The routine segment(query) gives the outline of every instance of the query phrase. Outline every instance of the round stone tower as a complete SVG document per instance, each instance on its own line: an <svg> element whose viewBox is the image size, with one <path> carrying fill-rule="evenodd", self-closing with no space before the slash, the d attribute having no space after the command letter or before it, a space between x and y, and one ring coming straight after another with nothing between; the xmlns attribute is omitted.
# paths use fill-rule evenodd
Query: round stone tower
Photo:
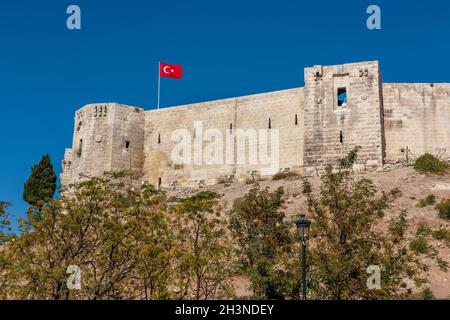
<svg viewBox="0 0 450 320"><path fill-rule="evenodd" d="M73 141L72 148L65 150L65 155L62 163L61 184L66 185L76 182L83 178L98 176L107 171L129 170L135 173L142 174L144 156L143 155L144 133L144 109L113 103L98 103L87 105L78 110L75 115Z"/></svg>

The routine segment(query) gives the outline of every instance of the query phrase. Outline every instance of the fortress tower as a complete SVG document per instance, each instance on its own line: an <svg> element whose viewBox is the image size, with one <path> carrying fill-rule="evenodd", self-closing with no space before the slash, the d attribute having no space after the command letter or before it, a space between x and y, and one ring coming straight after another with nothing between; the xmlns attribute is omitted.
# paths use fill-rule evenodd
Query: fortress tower
<svg viewBox="0 0 450 320"><path fill-rule="evenodd" d="M73 141L71 149L66 149L63 163L63 171L61 175L61 183L64 185L78 181L80 178L98 176L106 171L117 170L131 170L142 174L143 162L144 132L144 109L112 103L88 104L77 111L75 117Z"/></svg>
<svg viewBox="0 0 450 320"><path fill-rule="evenodd" d="M253 156L260 160L262 151L271 143L251 142L251 133L262 131L280 135L276 150L279 154L276 171L319 172L328 164L334 164L356 146L361 147L355 170L374 170L382 168L384 163L410 160L427 152L444 157L450 156L450 84L423 83L419 84L383 83L377 61L370 61L330 66L316 66L304 69L305 87L154 110L145 111L140 108L113 103L91 104L76 111L72 149L66 149L61 177L62 184L66 185L86 177L97 176L106 171L128 170L139 173L141 178L135 182L147 181L157 186L169 187L216 183L226 177L232 177L236 180L244 180L255 174L263 175L268 164L236 161L241 154L248 160ZM207 147L210 141L205 133L210 129L225 140L229 138L233 142L230 150L225 150L218 163L198 162L194 156L191 162L180 164L175 162L172 153L178 144L173 135L181 130L189 136L189 150L193 155L196 147ZM241 129L247 134L241 145L236 134Z"/></svg>
<svg viewBox="0 0 450 320"><path fill-rule="evenodd" d="M372 62L356 63L333 66L316 66L305 69L305 124L304 147L304 159L305 167L323 169L326 164L333 163L344 156L356 146L360 146L358 161L360 166L364 169L368 167L374 169L381 167L383 163L383 147L384 143L383 130L383 107L381 77L377 61Z"/></svg>

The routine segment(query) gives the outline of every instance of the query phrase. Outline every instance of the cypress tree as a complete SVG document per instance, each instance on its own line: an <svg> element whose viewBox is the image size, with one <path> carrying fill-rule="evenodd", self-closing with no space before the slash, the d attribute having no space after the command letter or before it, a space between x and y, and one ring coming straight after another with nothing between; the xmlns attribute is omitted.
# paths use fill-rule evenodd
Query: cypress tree
<svg viewBox="0 0 450 320"><path fill-rule="evenodd" d="M57 178L51 163L50 155L45 154L37 165L33 165L31 170L31 174L27 180L24 185L23 199L31 205L34 206L42 207L42 205L52 199L56 189L56 182Z"/></svg>

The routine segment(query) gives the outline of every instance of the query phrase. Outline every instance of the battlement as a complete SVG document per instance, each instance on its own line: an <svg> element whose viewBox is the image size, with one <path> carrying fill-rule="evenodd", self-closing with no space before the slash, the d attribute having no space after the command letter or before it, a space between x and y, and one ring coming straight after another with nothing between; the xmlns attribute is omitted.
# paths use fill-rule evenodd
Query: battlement
<svg viewBox="0 0 450 320"><path fill-rule="evenodd" d="M291 89L145 111L141 108L114 103L99 103L86 105L75 113L73 146L65 151L61 180L64 185L77 181L84 176L96 176L110 170L129 170L140 173L141 178L136 182L148 181L157 186L173 187L211 184L228 179L242 180L269 172L263 158L274 159L274 154L278 153L275 171L315 172L322 170L328 164L332 164L356 146L360 147L360 157L355 168L361 170L375 170L381 168L385 161L404 161L406 149L410 155L419 155L426 152L442 154L450 150L450 128L447 124L450 119L450 84L383 84L378 61L370 61L330 66L318 65L304 69L305 86ZM181 148L186 153L192 154L192 161L178 164L173 153ZM212 149L216 152L220 147L225 150L214 155L214 162L207 159ZM181 135L186 140L187 146L179 144ZM241 141L239 135L242 131L247 135ZM240 161L242 157L256 161Z"/></svg>

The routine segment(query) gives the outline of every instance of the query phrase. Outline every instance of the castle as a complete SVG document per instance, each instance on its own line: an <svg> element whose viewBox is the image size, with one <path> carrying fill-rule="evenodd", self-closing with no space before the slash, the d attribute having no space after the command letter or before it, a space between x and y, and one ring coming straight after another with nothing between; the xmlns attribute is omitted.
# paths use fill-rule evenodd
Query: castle
<svg viewBox="0 0 450 320"><path fill-rule="evenodd" d="M382 168L385 163L403 161L410 155L445 153L450 147L450 84L421 83L417 84L383 83L377 61L363 62L329 66L318 65L304 69L305 87L147 111L140 108L113 103L103 103L89 104L76 111L72 148L65 150L61 183L67 185L83 178L101 175L104 171L121 170L131 170L140 174L139 182L147 181L159 187L192 186L200 184L213 184L225 177L239 180L255 174L262 174L268 164L259 162L235 161L240 154L258 153L261 146L252 142L236 143L236 130L263 129L277 133L279 144L277 148L279 159L276 170L302 172L321 170L329 163L334 163L356 146L360 146L357 168L363 170L376 170ZM194 142L203 146L207 144L201 131L214 130L235 142L225 156L232 161L207 163L200 161L177 163L173 160L173 151L178 142L173 139L174 132L181 129L189 133Z"/></svg>

